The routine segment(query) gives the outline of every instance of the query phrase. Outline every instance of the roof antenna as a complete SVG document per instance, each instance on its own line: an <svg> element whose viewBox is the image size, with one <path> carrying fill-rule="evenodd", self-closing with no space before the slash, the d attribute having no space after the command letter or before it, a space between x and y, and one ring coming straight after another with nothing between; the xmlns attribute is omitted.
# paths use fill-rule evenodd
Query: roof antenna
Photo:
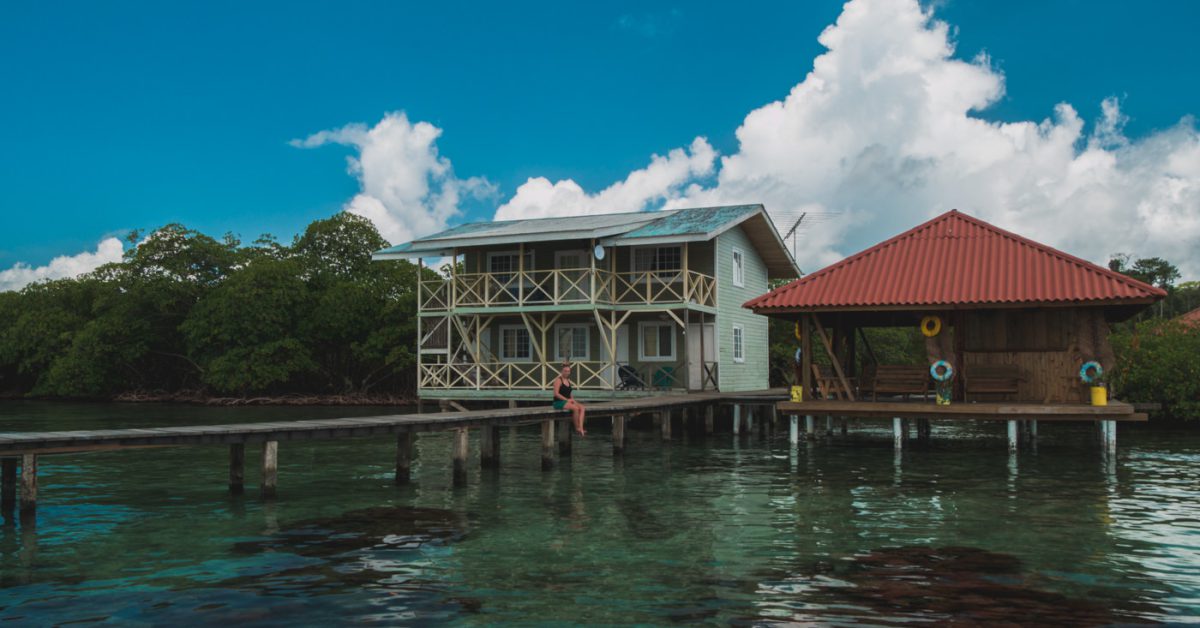
<svg viewBox="0 0 1200 628"><path fill-rule="evenodd" d="M793 225L783 237L786 242L787 237L792 237L793 243L793 248L792 255L794 261L797 257L798 236L797 231L805 217L807 216L807 212L802 212L800 216Z"/></svg>

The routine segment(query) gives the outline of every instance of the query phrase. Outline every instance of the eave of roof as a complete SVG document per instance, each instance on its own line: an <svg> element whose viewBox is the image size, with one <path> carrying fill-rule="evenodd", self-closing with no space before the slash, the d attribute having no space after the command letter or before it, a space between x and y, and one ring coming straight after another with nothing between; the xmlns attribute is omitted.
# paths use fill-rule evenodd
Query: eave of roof
<svg viewBox="0 0 1200 628"><path fill-rule="evenodd" d="M881 310L901 308L953 309L991 306L1093 304L1149 304L1165 296L1162 290L1002 229L978 219L953 210L744 304L759 313L783 313ZM955 226L960 226L963 232L954 234Z"/></svg>

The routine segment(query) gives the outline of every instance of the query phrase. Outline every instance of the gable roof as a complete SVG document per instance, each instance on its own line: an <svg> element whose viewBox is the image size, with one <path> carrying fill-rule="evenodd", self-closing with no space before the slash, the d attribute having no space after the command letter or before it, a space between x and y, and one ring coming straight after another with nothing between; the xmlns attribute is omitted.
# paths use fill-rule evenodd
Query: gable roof
<svg viewBox="0 0 1200 628"><path fill-rule="evenodd" d="M1089 304L1148 304L1167 296L1162 290L997 227L953 209L914 228L752 300L743 305L761 314L809 311L846 311L912 307L949 308L958 307Z"/></svg>
<svg viewBox="0 0 1200 628"><path fill-rule="evenodd" d="M458 249L546 241L579 240L596 240L604 246L630 246L705 241L741 224L767 267L769 278L787 278L799 277L799 271L761 204L743 205L531 219L468 223L428 236L375 252L372 258L378 260L450 256Z"/></svg>

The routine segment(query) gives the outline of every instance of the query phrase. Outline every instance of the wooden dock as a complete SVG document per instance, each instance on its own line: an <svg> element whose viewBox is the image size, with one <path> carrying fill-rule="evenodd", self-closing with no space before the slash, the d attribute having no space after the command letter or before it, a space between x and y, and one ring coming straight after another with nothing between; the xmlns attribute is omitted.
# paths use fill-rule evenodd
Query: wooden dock
<svg viewBox="0 0 1200 628"><path fill-rule="evenodd" d="M571 444L569 413L548 406L293 421L126 429L0 433L0 509L6 516L14 510L19 482L22 518L34 514L38 497L37 470L39 456L80 452L157 447L224 445L229 448L229 490L234 494L244 492L246 445L261 445L260 494L272 498L278 485L279 442L387 436L396 437L395 483L409 482L415 438L421 432L453 431L451 451L455 484L467 482L470 430L479 431L481 467L499 466L501 427L541 424L541 468L553 469L557 455L569 455ZM914 401L857 402L830 400L790 401L782 389L740 393L707 392L620 399L588 404L588 419L611 418L613 454L624 452L627 419L641 415L653 415L664 441L672 440L672 416L682 412L684 419L703 420L703 432L713 434L716 407L730 406L732 434L754 432L754 408L769 420L758 422L760 430L780 415L790 416L790 442L796 445L801 437L799 418L805 416L807 437L816 437L815 415L825 415L827 433L831 434L834 417L841 418L844 435L846 417L892 419L897 450L908 438L910 420L916 420L918 438L929 438L931 420L1007 420L1010 453L1016 453L1019 431L1028 439L1036 439L1038 420L1099 422L1106 452L1115 452L1116 421L1146 421L1132 405L1116 401L1103 408L1078 404L960 403L944 406Z"/></svg>
<svg viewBox="0 0 1200 628"><path fill-rule="evenodd" d="M405 483L409 479L415 435L423 432L455 431L451 454L457 484L466 481L469 429L480 430L480 464L488 468L499 464L499 431L501 427L534 424L542 425L542 465L546 470L554 466L555 450L570 451L569 413L547 406L276 422L127 429L0 433L0 507L7 515L15 501L19 466L22 517L33 513L37 505L37 457L46 455L132 448L210 445L226 445L230 448L229 489L236 494L244 490L245 445L260 443L263 449L260 490L264 496L273 496L277 485L278 443L286 441L321 440L392 435L397 438L396 483ZM713 431L714 408L733 404L737 418L743 406L765 406L772 410L776 402L786 397L782 389L753 392L675 394L589 403L588 419L611 418L613 422L613 445L616 455L624 451L625 423L629 417L650 414L658 417L664 440L671 437L671 415L679 411L698 419L703 414L705 432Z"/></svg>

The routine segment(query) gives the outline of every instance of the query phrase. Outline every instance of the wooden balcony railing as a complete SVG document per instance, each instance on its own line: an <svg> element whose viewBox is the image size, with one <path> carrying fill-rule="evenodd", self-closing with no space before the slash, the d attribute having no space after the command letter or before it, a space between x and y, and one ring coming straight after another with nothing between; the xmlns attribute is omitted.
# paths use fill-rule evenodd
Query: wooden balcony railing
<svg viewBox="0 0 1200 628"><path fill-rule="evenodd" d="M523 271L504 273L464 273L456 275L453 279L422 281L419 301L423 311L444 311L456 307L477 307L578 304L590 303L615 305L692 303L712 307L716 306L716 281L714 277L691 270L616 272L599 269L583 268Z"/></svg>
<svg viewBox="0 0 1200 628"><path fill-rule="evenodd" d="M420 364L419 387L423 389L491 390L548 390L561 367L561 363L515 362L492 362L474 363L457 362ZM572 362L575 389L602 390L626 389L631 390L658 390L685 389L688 384L688 370L682 362L659 364L622 365L615 367L611 363L600 361ZM717 362L707 361L701 365L702 390L715 390L717 386Z"/></svg>

